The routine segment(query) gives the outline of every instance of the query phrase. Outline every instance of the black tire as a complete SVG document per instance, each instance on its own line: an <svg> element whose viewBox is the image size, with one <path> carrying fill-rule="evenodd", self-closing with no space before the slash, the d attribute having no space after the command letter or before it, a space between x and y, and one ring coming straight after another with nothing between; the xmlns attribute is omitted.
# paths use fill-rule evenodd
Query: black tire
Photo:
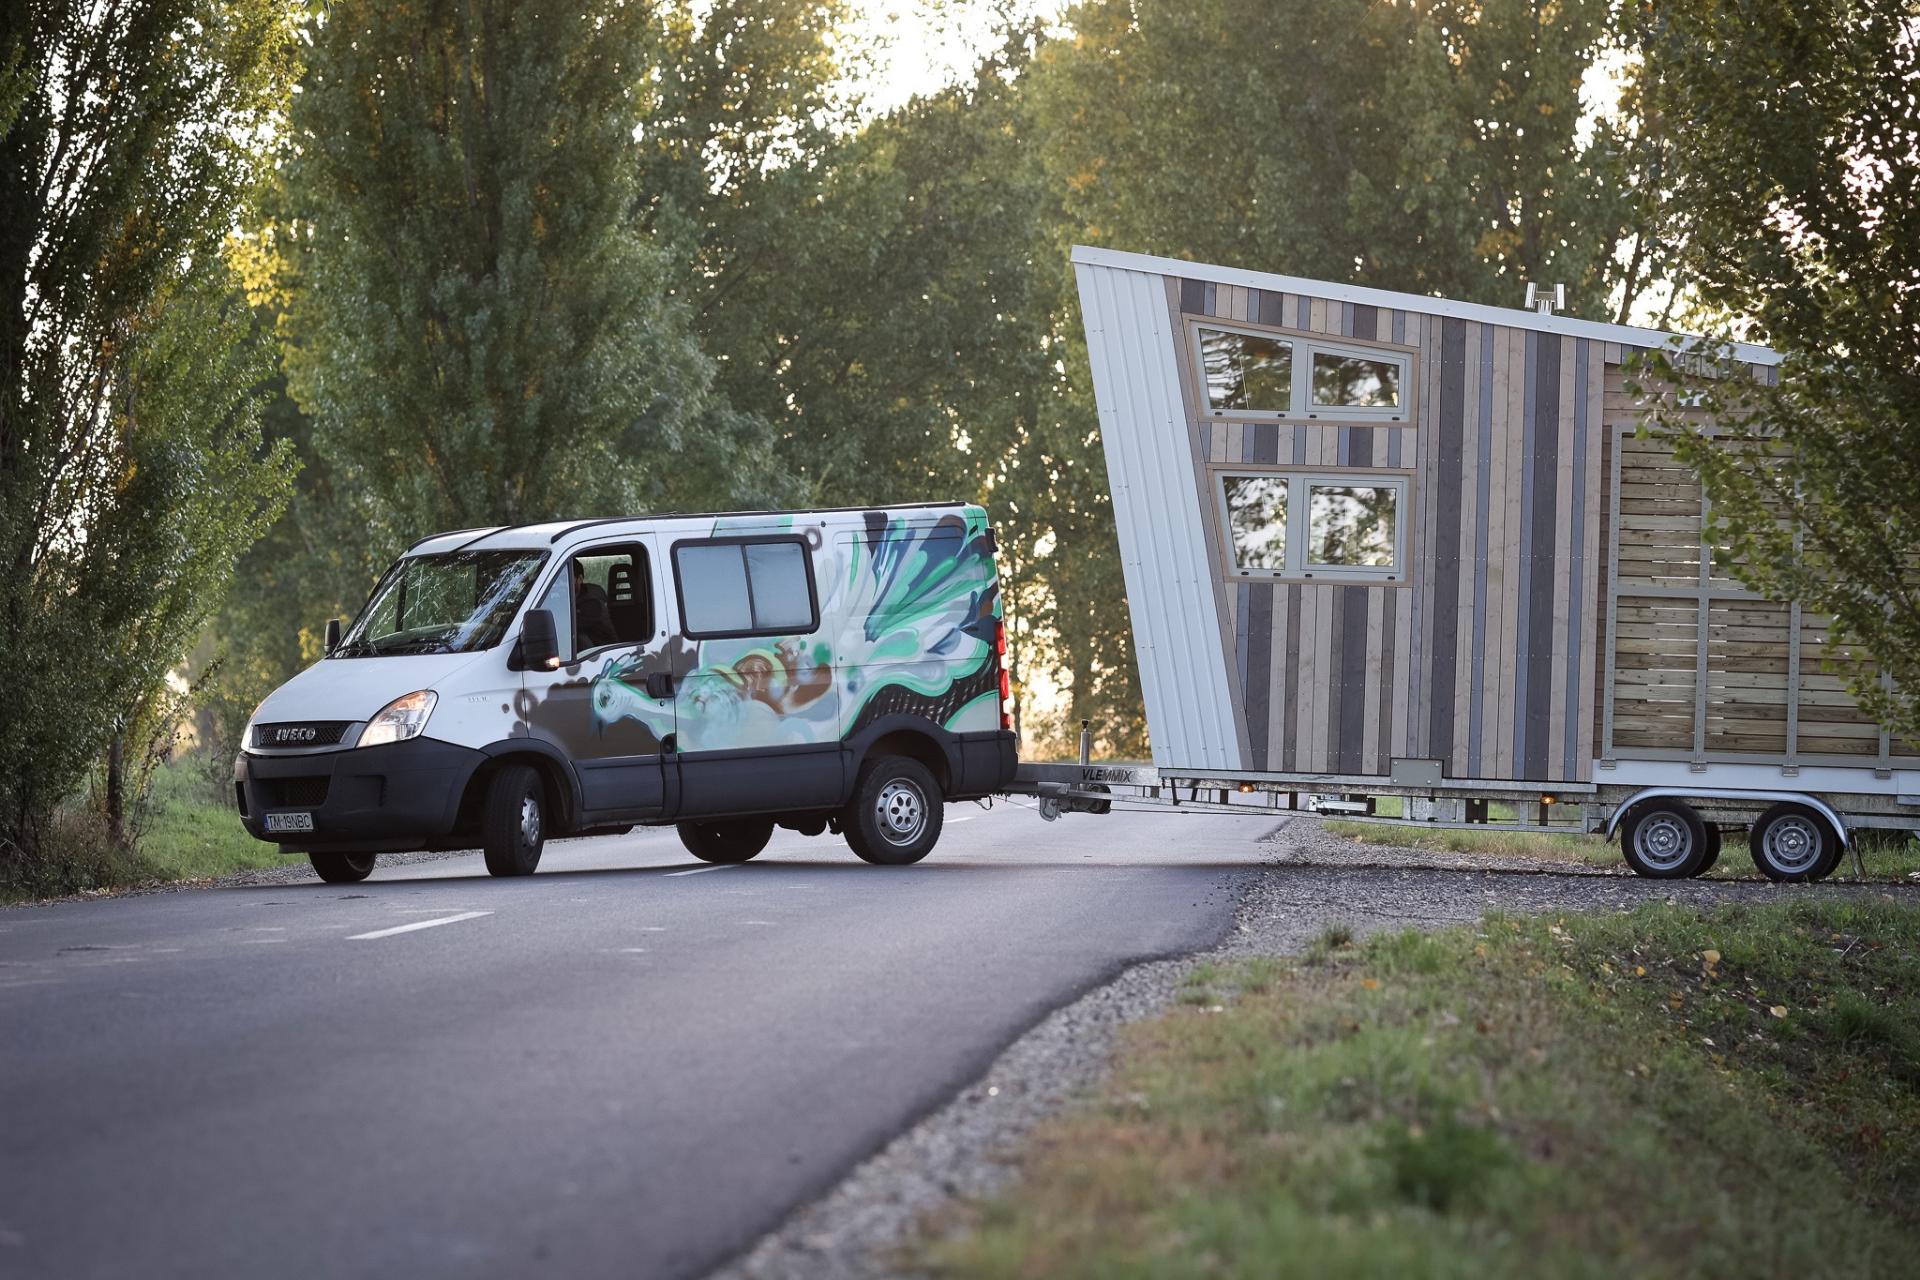
<svg viewBox="0 0 1920 1280"><path fill-rule="evenodd" d="M839 820L848 844L861 859L871 864L898 866L919 862L935 846L943 825L944 793L931 771L912 758L887 755L864 763L852 795Z"/></svg>
<svg viewBox="0 0 1920 1280"><path fill-rule="evenodd" d="M1783 801L1768 810L1751 826L1749 841L1750 852L1755 866L1771 880L1778 882L1814 882L1825 878L1836 866L1843 851L1838 834L1826 819L1806 806Z"/></svg>
<svg viewBox="0 0 1920 1280"><path fill-rule="evenodd" d="M539 773L531 766L510 763L500 768L490 781L484 804L481 825L483 851L488 872L497 877L527 876L534 873L541 858L548 829L548 801Z"/></svg>
<svg viewBox="0 0 1920 1280"><path fill-rule="evenodd" d="M749 861L765 848L772 836L773 822L769 819L735 819L701 822L682 822L676 825L680 838L689 852L703 861L719 864L737 864Z"/></svg>
<svg viewBox="0 0 1920 1280"><path fill-rule="evenodd" d="M1706 840L1706 854L1700 865L1692 874L1696 878L1705 876L1716 864L1721 854L1723 846L1723 834L1720 827L1713 823L1703 823Z"/></svg>
<svg viewBox="0 0 1920 1280"><path fill-rule="evenodd" d="M1621 824L1620 833L1623 855L1636 874L1653 879L1682 879L1694 875L1707 857L1707 839L1705 825L1691 806L1675 799L1654 799L1634 806Z"/></svg>
<svg viewBox="0 0 1920 1280"><path fill-rule="evenodd" d="M378 856L370 853L309 852L308 857L315 872L324 882L336 884L358 883L366 879L374 869Z"/></svg>

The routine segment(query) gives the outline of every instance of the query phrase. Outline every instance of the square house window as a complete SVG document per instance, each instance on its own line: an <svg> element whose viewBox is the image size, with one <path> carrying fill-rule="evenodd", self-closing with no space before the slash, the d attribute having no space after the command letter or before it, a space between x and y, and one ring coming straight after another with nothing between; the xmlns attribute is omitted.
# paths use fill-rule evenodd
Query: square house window
<svg viewBox="0 0 1920 1280"><path fill-rule="evenodd" d="M1313 404L1318 407L1394 408L1400 404L1400 362L1325 351L1315 351L1313 367Z"/></svg>
<svg viewBox="0 0 1920 1280"><path fill-rule="evenodd" d="M1395 423L1411 421L1405 396L1410 383L1410 356L1382 350L1352 346L1314 336L1279 336L1245 329L1198 325L1194 327L1200 376L1205 388L1207 413L1217 417L1269 420L1286 419Z"/></svg>
<svg viewBox="0 0 1920 1280"><path fill-rule="evenodd" d="M1202 360L1210 406L1215 410L1290 412L1293 400L1293 343L1261 335L1203 328L1199 330Z"/></svg>
<svg viewBox="0 0 1920 1280"><path fill-rule="evenodd" d="M1392 570L1395 566L1399 488L1392 484L1310 484L1307 560L1309 565Z"/></svg>
<svg viewBox="0 0 1920 1280"><path fill-rule="evenodd" d="M1231 549L1234 572L1241 575L1327 580L1396 581L1404 579L1405 476L1336 476L1287 473L1221 475L1220 509Z"/></svg>

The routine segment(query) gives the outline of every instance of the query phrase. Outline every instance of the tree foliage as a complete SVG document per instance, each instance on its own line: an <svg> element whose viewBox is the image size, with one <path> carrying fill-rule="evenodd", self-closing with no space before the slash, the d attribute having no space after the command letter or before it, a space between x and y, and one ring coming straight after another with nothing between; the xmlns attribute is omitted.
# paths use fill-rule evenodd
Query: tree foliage
<svg viewBox="0 0 1920 1280"><path fill-rule="evenodd" d="M1685 271L1706 305L1728 319L1728 334L1767 342L1785 356L1776 386L1733 375L1706 378L1658 360L1642 379L1658 392L1649 425L1674 435L1681 455L1701 472L1710 499L1712 539L1731 553L1732 570L1748 587L1831 618L1839 665L1864 705L1907 740L1920 740L1920 489L1912 470L1920 451L1920 32L1920 6L1909 0L1674 0L1652 10L1641 77L1655 127L1676 140L1667 202ZM1675 390L1696 398L1721 424L1718 437L1703 437L1671 409Z"/></svg>
<svg viewBox="0 0 1920 1280"><path fill-rule="evenodd" d="M293 394L313 420L313 449L334 468L376 546L387 551L430 529L754 501L775 493L765 425L733 412L709 390L713 368L689 332L685 307L670 298L670 255L640 231L634 141L652 83L650 8L615 0L556 9L515 0L394 6L363 0L330 5L314 27L314 45L292 117L290 292L287 363Z"/></svg>
<svg viewBox="0 0 1920 1280"><path fill-rule="evenodd" d="M1567 283L1573 312L1602 319L1625 273L1615 252L1632 230L1632 202L1625 183L1633 148L1621 125L1583 112L1582 80L1618 39L1609 0L1434 0L1388 5L1362 0L1088 0L1067 13L1068 36L1042 51L1036 85L1039 145L1076 226L1093 243L1273 271L1516 306L1525 282Z"/></svg>
<svg viewBox="0 0 1920 1280"><path fill-rule="evenodd" d="M270 125L288 82L289 27L282 6L245 0L143 0L103 7L41 0L0 9L0 556L0 667L0 867L10 876L33 873L52 814L180 660L224 588L235 559L279 509L289 467L283 451L261 452L254 388L265 369L219 249L254 175L253 136Z"/></svg>

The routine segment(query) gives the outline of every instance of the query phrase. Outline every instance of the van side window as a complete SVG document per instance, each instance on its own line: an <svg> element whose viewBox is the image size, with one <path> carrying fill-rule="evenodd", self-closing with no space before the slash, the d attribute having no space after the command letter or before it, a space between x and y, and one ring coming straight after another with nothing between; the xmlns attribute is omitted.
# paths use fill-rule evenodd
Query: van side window
<svg viewBox="0 0 1920 1280"><path fill-rule="evenodd" d="M647 550L640 543L591 548L573 557L568 569L572 584L571 620L575 654L603 647L642 643L651 637L654 627L654 612Z"/></svg>
<svg viewBox="0 0 1920 1280"><path fill-rule="evenodd" d="M813 631L818 625L818 610L809 554L803 541L795 537L758 539L727 539L681 542L674 546L675 567L684 631L694 638L803 634Z"/></svg>

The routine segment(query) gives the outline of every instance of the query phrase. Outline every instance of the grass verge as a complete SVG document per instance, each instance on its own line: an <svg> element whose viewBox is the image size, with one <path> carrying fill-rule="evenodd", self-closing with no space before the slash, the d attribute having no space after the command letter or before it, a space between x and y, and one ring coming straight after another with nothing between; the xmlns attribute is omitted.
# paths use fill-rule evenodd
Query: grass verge
<svg viewBox="0 0 1920 1280"><path fill-rule="evenodd" d="M133 849L115 840L102 820L79 803L57 815L38 859L0 883L0 904L180 880L208 878L245 870L284 865L289 860L272 846L249 837L234 810L213 800L203 773L190 762L165 765L156 772L150 811Z"/></svg>
<svg viewBox="0 0 1920 1280"><path fill-rule="evenodd" d="M1511 1276L1872 1274L1904 1271L1920 1239L1920 910L1889 903L1821 901L1700 912L1671 906L1556 921L1489 917L1479 928L1383 936L1361 946L1332 929L1304 960L1212 966L1173 1011L1131 1030L1119 1066L1094 1102L1043 1129L1019 1186L923 1247L919 1263L949 1277Z"/></svg>
<svg viewBox="0 0 1920 1280"><path fill-rule="evenodd" d="M254 839L246 831L233 808L210 800L204 780L188 765L168 765L157 772L153 799L154 813L140 844L140 853L162 879L191 879L217 876L239 871L285 865L290 861L274 845Z"/></svg>
<svg viewBox="0 0 1920 1280"><path fill-rule="evenodd" d="M1468 855L1503 856L1621 868L1625 865L1618 844L1599 836L1571 832L1504 831L1494 827L1473 829L1384 825L1365 821L1328 819L1323 822L1328 833L1360 843ZM1861 828L1852 834L1860 850L1865 879L1881 881L1920 880L1920 841L1907 832ZM1750 859L1745 834L1737 830L1727 834L1720 858L1708 875L1716 879L1761 879ZM1852 856L1844 856L1833 872L1834 879L1855 879Z"/></svg>
<svg viewBox="0 0 1920 1280"><path fill-rule="evenodd" d="M1562 833L1381 825L1362 821L1325 820L1324 827L1330 833L1356 842L1450 853L1522 857L1599 865L1618 865L1621 860L1618 848L1601 837L1572 832Z"/></svg>

